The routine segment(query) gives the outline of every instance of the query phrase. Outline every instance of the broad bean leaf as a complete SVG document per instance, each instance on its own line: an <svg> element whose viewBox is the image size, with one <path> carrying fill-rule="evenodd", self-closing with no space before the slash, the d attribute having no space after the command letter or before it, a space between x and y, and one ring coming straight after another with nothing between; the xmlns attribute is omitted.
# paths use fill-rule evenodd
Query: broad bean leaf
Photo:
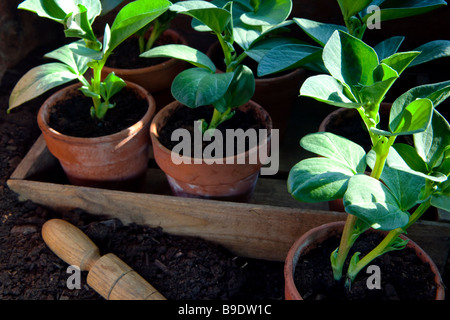
<svg viewBox="0 0 450 320"><path fill-rule="evenodd" d="M408 211L418 203L420 198L421 190L425 185L425 177L417 175L410 172L395 169L390 166L395 163L398 166L407 166L406 162L392 146L389 151L388 157L382 173L380 179L389 189L397 199L399 207L402 211ZM367 155L367 164L373 169L375 161L375 151L370 151ZM409 147L413 148L408 145L403 145Z"/></svg>
<svg viewBox="0 0 450 320"><path fill-rule="evenodd" d="M63 46L44 55L44 57L54 59L59 61L67 65L71 70L74 74L82 75L86 72L88 68L87 63L89 62L89 58L76 54L75 55L73 50L71 50L72 44L68 44Z"/></svg>
<svg viewBox="0 0 450 320"><path fill-rule="evenodd" d="M112 52L119 44L165 12L172 4L166 0L140 0L131 2L122 8L117 15L111 27L111 36L109 46L109 52Z"/></svg>
<svg viewBox="0 0 450 320"><path fill-rule="evenodd" d="M391 132L397 135L407 135L416 133L424 131L429 125L432 117L433 111L433 105L432 101L426 98L420 98L413 101L400 111L396 109L390 113L389 126Z"/></svg>
<svg viewBox="0 0 450 320"><path fill-rule="evenodd" d="M405 226L409 221L409 214L406 210L402 210L397 199L393 193L380 181L363 174L353 176L349 179L348 186L343 199L346 212L354 215L361 219L375 229L386 230L391 230Z"/></svg>
<svg viewBox="0 0 450 320"><path fill-rule="evenodd" d="M214 103L225 95L232 80L234 75L232 72L224 73L212 73L208 70L203 68L191 68L184 71L177 75L172 84L171 91L174 98L189 107L193 108Z"/></svg>
<svg viewBox="0 0 450 320"><path fill-rule="evenodd" d="M202 31L212 30L214 32L219 34L223 32L227 26L231 19L231 13L225 9L219 8L213 4L205 1L198 1L195 0L191 1L182 1L172 5L169 10L190 16L199 21L208 27L210 29L202 29Z"/></svg>
<svg viewBox="0 0 450 320"><path fill-rule="evenodd" d="M357 14L369 5L372 1L373 0L338 0L339 5L341 9L341 11L344 17L344 19L346 19L353 16Z"/></svg>
<svg viewBox="0 0 450 320"><path fill-rule="evenodd" d="M342 198L346 190L349 178L355 174L364 172L366 163L364 150L354 142L330 133L321 132L308 135L302 138L301 145L307 150L324 156L325 157L312 158L303 160L296 164L291 170L288 177L288 190L294 198L300 201L313 202L327 201Z"/></svg>
<svg viewBox="0 0 450 320"><path fill-rule="evenodd" d="M258 76L263 76L301 67L312 66L309 68L313 69L315 64L322 64L322 48L303 44L285 44L274 47L265 54L259 62L257 70Z"/></svg>
<svg viewBox="0 0 450 320"><path fill-rule="evenodd" d="M223 113L229 108L235 108L240 106L244 104L249 101L252 97L254 93L255 89L255 80L251 69L244 65L239 65L234 71L232 80L225 94L219 100L214 103L214 107L219 111Z"/></svg>
<svg viewBox="0 0 450 320"><path fill-rule="evenodd" d="M375 45L374 49L376 52L380 61L392 55L397 52L405 37L399 36L396 36L389 38ZM416 50L414 51L418 51L420 50Z"/></svg>
<svg viewBox="0 0 450 320"><path fill-rule="evenodd" d="M15 86L10 96L8 112L12 109L20 105L41 95L49 90L78 78L78 74L74 73L72 68L65 64L57 62L42 65L29 70L18 82Z"/></svg>
<svg viewBox="0 0 450 320"><path fill-rule="evenodd" d="M369 85L373 84L373 70L377 67L379 63L377 55L373 48L369 46L362 41L354 37L347 33L340 31L335 31L325 46L323 52L323 59L325 66L332 76L336 79L351 86L365 85Z"/></svg>
<svg viewBox="0 0 450 320"><path fill-rule="evenodd" d="M427 43L418 47L414 51L421 52L419 56L410 64L410 67L425 63L433 60L441 58L450 56L450 40L436 40Z"/></svg>
<svg viewBox="0 0 450 320"><path fill-rule="evenodd" d="M87 12L87 16L90 23L92 24L94 20L101 12L101 4L99 0L48 0L44 1L40 0L26 0L19 4L18 8L36 13L38 16L50 19L63 24L65 23L65 20L68 14L78 11L78 5L81 5L88 9Z"/></svg>
<svg viewBox="0 0 450 320"><path fill-rule="evenodd" d="M116 73L113 72L109 74L101 84L100 89L101 95L105 101L109 101L114 95L121 91L121 89L125 87L126 85L125 81L119 77L114 74Z"/></svg>
<svg viewBox="0 0 450 320"><path fill-rule="evenodd" d="M339 107L352 108L357 108L363 105L363 103L356 102L353 97L352 100L348 98L345 92L345 87L338 81L332 77L328 75L318 75L307 78L303 84L300 90L300 95L310 97L322 102L335 106Z"/></svg>
<svg viewBox="0 0 450 320"><path fill-rule="evenodd" d="M345 32L349 32L347 28L343 26L319 22L303 18L293 18L294 22L310 37L321 46L325 46L329 39L336 30L340 30Z"/></svg>
<svg viewBox="0 0 450 320"><path fill-rule="evenodd" d="M380 17L381 21L385 21L418 15L434 10L442 6L447 5L446 1L442 0L429 0L425 1L421 0L376 0L371 3L380 6ZM364 9L361 13L363 23L366 23L371 14L371 13Z"/></svg>
<svg viewBox="0 0 450 320"><path fill-rule="evenodd" d="M165 57L178 59L186 61L192 64L197 67L206 68L212 72L216 72L216 68L214 64L208 56L199 50L190 47L185 45L171 44L167 45L155 47L145 52L139 56L147 58L158 57Z"/></svg>
<svg viewBox="0 0 450 320"><path fill-rule="evenodd" d="M240 18L245 24L250 25L255 25L257 26L264 25L268 26L277 24L282 22L287 19L291 11L292 7L292 1L288 0L273 0L271 1L261 1L256 8L251 11L243 13Z"/></svg>

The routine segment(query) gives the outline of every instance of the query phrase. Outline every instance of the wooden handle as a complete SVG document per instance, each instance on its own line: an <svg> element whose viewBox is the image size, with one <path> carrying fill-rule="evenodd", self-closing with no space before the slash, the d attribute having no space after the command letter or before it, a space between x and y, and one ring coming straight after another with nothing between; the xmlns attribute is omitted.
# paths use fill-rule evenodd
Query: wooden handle
<svg viewBox="0 0 450 320"><path fill-rule="evenodd" d="M87 278L87 282L95 291L108 300L165 300L165 297L161 294L130 267L112 253L100 256L99 249L86 234L71 224L61 219L53 219L48 221L43 225L42 232L43 239L52 251L60 258L69 264L77 266L83 271L89 271Z"/></svg>
<svg viewBox="0 0 450 320"><path fill-rule="evenodd" d="M79 229L68 222L60 219L53 219L44 223L42 230L42 237L47 245L57 256L68 264L78 266L83 271L89 271L100 257L99 249L91 240L90 238Z"/></svg>

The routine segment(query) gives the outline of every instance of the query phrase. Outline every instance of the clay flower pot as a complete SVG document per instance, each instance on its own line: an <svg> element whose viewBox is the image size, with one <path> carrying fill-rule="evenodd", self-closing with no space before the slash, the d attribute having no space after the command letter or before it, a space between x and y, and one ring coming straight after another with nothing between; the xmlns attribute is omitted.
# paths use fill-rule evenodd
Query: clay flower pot
<svg viewBox="0 0 450 320"><path fill-rule="evenodd" d="M155 115L151 125L150 132L155 160L160 168L164 171L174 195L178 196L225 200L238 201L246 202L251 198L257 181L262 164L259 157L257 163L252 164L249 160L255 152L259 156L259 148L268 148L262 150L269 150L270 143L272 124L270 117L264 109L256 103L251 101L239 108L242 112L253 108L257 113L257 116L264 126L268 131L267 139L260 141L258 146L253 147L245 153L245 164L238 164L237 159L239 155L229 158L223 158L223 164L214 163L212 164L205 163L204 159L199 160L200 164L196 164L195 158L181 157L177 154L177 159L185 159L185 163L175 164L172 160L171 150L167 149L158 139L160 130L165 124L172 113L179 108L184 107L180 102L174 101L165 107Z"/></svg>
<svg viewBox="0 0 450 320"><path fill-rule="evenodd" d="M105 65L102 71L102 77L106 77L109 73L113 72L118 76L127 81L135 83L141 86L153 95L157 104L161 107L174 100L173 99L170 93L170 87L174 78L182 71L186 68L186 62L178 59L168 59L167 61L151 66L140 68L127 69L115 68ZM179 33L172 29L168 29L163 33L177 40L179 44L187 45L187 41Z"/></svg>
<svg viewBox="0 0 450 320"><path fill-rule="evenodd" d="M282 138L288 125L288 122L292 108L299 95L299 90L306 77L305 70L300 68L282 74L269 76L262 78L257 78L255 73L255 92L252 98L252 100L264 106L264 108L270 115L272 119L274 129L278 129L280 132L280 137ZM207 54L211 59L217 63L218 59L217 57L221 52L219 43L215 41L208 49Z"/></svg>
<svg viewBox="0 0 450 320"><path fill-rule="evenodd" d="M293 245L288 252L285 262L284 270L285 284L285 300L303 300L301 295L294 282L294 277L295 269L300 257L310 251L319 246L327 237L340 236L344 227L345 222L342 221L325 224L317 227L310 230L301 236ZM407 246L408 247L413 249L421 261L428 263L434 275L434 279L436 288L436 300L444 300L445 291L442 279L436 266L429 256L415 243L409 239ZM371 229L367 232L384 232ZM400 235L404 239L408 239L405 235ZM329 263L329 259L326 259L327 263Z"/></svg>
<svg viewBox="0 0 450 320"><path fill-rule="evenodd" d="M155 103L153 97L143 88L135 84L127 82L127 87L132 88L137 94L148 102L148 110L140 121L125 130L106 136L91 138L74 137L62 134L48 126L51 107L63 100L79 89L80 84L75 84L60 90L48 98L43 104L38 113L37 121L45 139L48 149L59 161L70 183L75 185L108 188L113 189L138 189L140 184L144 180L148 164L148 153L150 145L150 139L148 133L151 119L155 112Z"/></svg>

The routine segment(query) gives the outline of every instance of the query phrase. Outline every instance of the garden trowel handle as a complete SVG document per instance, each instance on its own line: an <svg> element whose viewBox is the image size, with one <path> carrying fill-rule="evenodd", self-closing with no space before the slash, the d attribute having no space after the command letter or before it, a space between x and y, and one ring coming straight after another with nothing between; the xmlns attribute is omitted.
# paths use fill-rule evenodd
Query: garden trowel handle
<svg viewBox="0 0 450 320"><path fill-rule="evenodd" d="M60 219L53 219L48 221L43 225L42 232L43 239L47 245L56 255L67 263L76 266L82 271L88 271L87 282L90 286L107 300L166 300L161 294L130 267L115 255L110 253L103 256L100 255L98 247L92 242L90 238L79 229L68 222Z"/></svg>

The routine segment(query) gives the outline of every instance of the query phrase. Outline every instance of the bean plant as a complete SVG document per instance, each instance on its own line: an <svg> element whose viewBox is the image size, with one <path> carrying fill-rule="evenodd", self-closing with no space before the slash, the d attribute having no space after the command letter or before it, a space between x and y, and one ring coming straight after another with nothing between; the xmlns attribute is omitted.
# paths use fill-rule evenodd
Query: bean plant
<svg viewBox="0 0 450 320"><path fill-rule="evenodd" d="M138 0L128 4L120 10L111 26L106 23L102 43L94 33L92 26L96 18L100 15L102 8L100 0L69 0L65 1L51 0L46 1L34 0L27 0L19 4L18 8L36 13L38 16L52 20L63 25L65 36L79 39L46 54L45 57L57 60L59 62L50 62L31 69L18 82L11 93L8 112L14 108L46 92L51 89L77 79L82 85L80 89L84 95L92 99L91 116L101 121L109 109L116 105L110 99L125 87L126 83L112 72L102 81L101 72L108 58L117 46L126 39L165 12L172 3L166 0ZM91 79L86 78L86 74L92 75Z"/></svg>
<svg viewBox="0 0 450 320"><path fill-rule="evenodd" d="M288 0L271 0L263 1L251 0L229 1L182 1L174 4L170 7L171 11L192 17L192 26L196 31L211 33L215 35L221 47L226 68L220 73L215 64L207 55L196 49L188 46L175 44L156 47L142 54L141 57L168 57L184 60L195 66L182 72L173 81L171 91L174 98L190 108L196 108L200 106L212 105L214 110L211 120L201 119L203 133L209 129L214 129L219 125L233 116L235 109L249 101L254 94L255 84L253 71L242 61L248 56L258 61L272 46L286 40L279 40L272 36L292 22L287 20L292 8L292 2ZM241 48L242 52L238 53L236 45Z"/></svg>
<svg viewBox="0 0 450 320"><path fill-rule="evenodd" d="M367 154L361 146L347 139L329 132L312 133L301 138L301 147L320 156L302 160L291 169L288 179L288 190L296 200L310 202L329 201L343 198L343 204L348 215L339 246L330 256L334 278L341 281L344 276L346 286L350 287L358 273L375 258L389 251L403 249L408 242L399 237L431 206L450 211L450 186L448 178L450 171L450 124L436 109L450 94L450 81L419 86L411 89L397 98L390 109L388 128L380 128L380 104L388 91L402 73L421 53L417 51L397 52L388 46L373 48L345 31L336 30L329 38L323 49L322 61L329 74L316 75L309 78L301 85L300 94L334 106L357 109L371 139L372 147ZM351 248L360 235L370 228L389 231L384 240L361 259L359 251L352 256L345 277L343 269ZM395 143L398 136L409 135L413 137L414 145Z"/></svg>

